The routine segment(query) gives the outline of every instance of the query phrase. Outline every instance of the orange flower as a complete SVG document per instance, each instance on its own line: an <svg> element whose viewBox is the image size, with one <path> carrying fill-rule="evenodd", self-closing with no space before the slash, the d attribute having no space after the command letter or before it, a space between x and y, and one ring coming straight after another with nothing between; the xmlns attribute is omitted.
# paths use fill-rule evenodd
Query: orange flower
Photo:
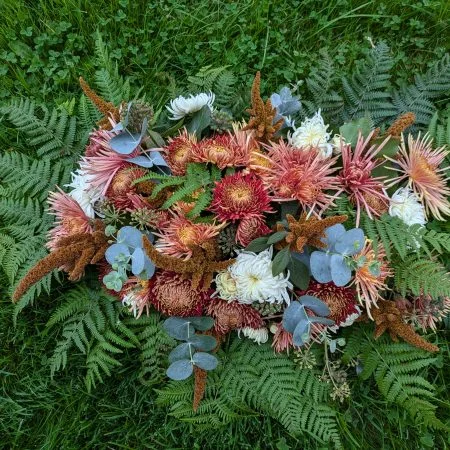
<svg viewBox="0 0 450 450"><path fill-rule="evenodd" d="M168 145L164 147L165 159L174 176L179 176L184 175L186 172L187 163L192 162L192 151L196 144L196 140L195 136L188 133L185 128L177 137L169 139Z"/></svg>

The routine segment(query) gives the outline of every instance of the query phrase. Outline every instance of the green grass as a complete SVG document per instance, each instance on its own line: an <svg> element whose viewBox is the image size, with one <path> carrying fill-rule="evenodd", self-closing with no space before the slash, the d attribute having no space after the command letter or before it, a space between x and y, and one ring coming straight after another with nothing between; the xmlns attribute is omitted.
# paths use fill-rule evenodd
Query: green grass
<svg viewBox="0 0 450 450"><path fill-rule="evenodd" d="M410 80L449 49L450 3L445 1L419 0L360 1L354 0L259 1L103 0L7 0L0 3L0 100L23 94L54 105L81 94L76 79L81 75L91 80L95 69L94 43L96 31L100 30L122 74L130 78L135 88L142 87L150 100L160 103L184 88L188 76L197 73L200 67L229 65L241 83L249 86L256 70L262 69L265 92L302 80L323 50L327 49L339 73L346 74L360 63L370 46L367 36L376 41L386 39L395 57L395 76L397 84ZM84 358L74 356L68 368L50 379L47 362L55 345L55 336L42 332L55 306L53 299L44 298L20 314L14 327L13 308L4 294L0 302L0 448L9 449L269 449L322 448L311 440L299 440L288 435L279 424L264 417L248 418L216 431L201 431L171 418L167 410L155 406L156 395L152 387L141 384L137 377L139 363L134 353L127 354L122 368L90 394L84 384ZM371 382L358 382L352 399L340 407L339 421L346 449L408 449L450 448L450 438L443 433L425 432L400 409L387 405ZM450 379L449 346L439 368L432 369L442 402L439 418L450 425L450 415L447 407ZM0 142L4 149L15 146L12 138ZM440 341L448 340L448 332L440 331Z"/></svg>

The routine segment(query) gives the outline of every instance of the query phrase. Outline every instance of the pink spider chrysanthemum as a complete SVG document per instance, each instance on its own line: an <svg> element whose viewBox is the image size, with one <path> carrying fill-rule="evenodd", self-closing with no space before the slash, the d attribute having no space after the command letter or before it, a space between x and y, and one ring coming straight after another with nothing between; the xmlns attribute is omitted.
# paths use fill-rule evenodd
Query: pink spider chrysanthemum
<svg viewBox="0 0 450 450"><path fill-rule="evenodd" d="M266 158L270 163L267 169L267 175L262 177L275 194L275 200L280 202L296 200L305 208L315 213L320 213L333 203L333 197L327 191L337 189L336 177L331 175L336 170L333 166L338 158L323 160L316 148L298 149L283 141L281 141L268 147L269 152L267 156L260 155L260 158Z"/></svg>
<svg viewBox="0 0 450 450"><path fill-rule="evenodd" d="M221 134L201 141L196 145L192 149L191 155L192 161L196 162L211 163L216 165L221 169L228 167L234 167L243 166L246 164L248 157L246 148L238 144L231 134Z"/></svg>
<svg viewBox="0 0 450 450"><path fill-rule="evenodd" d="M375 168L382 164L383 160L378 160L375 158L390 138L390 135L379 145L373 145L368 147L374 132L371 132L366 139L360 134L357 141L356 147L353 151L350 145L343 145L341 150L343 167L337 177L340 187L336 196L344 192L348 193L350 201L356 205L357 212L356 219L356 226L359 225L361 210L364 209L372 220L374 216L379 216L388 209L389 203L389 199L385 191L384 180L387 177L373 177L372 172Z"/></svg>
<svg viewBox="0 0 450 450"><path fill-rule="evenodd" d="M156 242L155 247L162 253L179 258L188 259L192 256L192 249L196 246L201 244L207 240L211 239L217 236L222 228L227 224L216 225L203 223L194 223L182 215L174 215L167 224L161 233L153 233L160 238Z"/></svg>
<svg viewBox="0 0 450 450"><path fill-rule="evenodd" d="M450 177L445 177L443 172L449 169L447 167L439 168L448 153L443 146L434 150L432 149L432 138L426 135L421 138L420 133L416 140L411 134L408 137L408 146L403 139L396 159L386 158L398 166L394 169L402 173L398 176L390 180L390 186L407 179L409 185L422 201L427 212L432 214L437 220L445 220L442 215L450 215L450 203L447 198L450 194L450 190L446 184Z"/></svg>
<svg viewBox="0 0 450 450"><path fill-rule="evenodd" d="M192 152L197 142L195 135L189 134L186 129L183 129L177 137L169 139L168 144L163 149L165 159L174 176L180 176L186 173L187 164L192 162Z"/></svg>
<svg viewBox="0 0 450 450"><path fill-rule="evenodd" d="M49 207L49 214L54 215L56 219L55 227L49 231L49 241L47 242L47 246L50 250L54 249L56 243L59 238L78 233L90 233L93 231L90 219L85 213L79 204L71 197L58 188L58 192L50 192L48 197Z"/></svg>
<svg viewBox="0 0 450 450"><path fill-rule="evenodd" d="M393 272L389 267L385 257L386 255L383 246L379 244L377 250L374 249L371 240L366 240L365 244L361 252L353 258L356 262L356 266L354 278L354 282L359 302L365 307L368 315L371 319L370 307L377 306L377 301L382 298L379 292L388 289L385 282L388 277L392 276Z"/></svg>

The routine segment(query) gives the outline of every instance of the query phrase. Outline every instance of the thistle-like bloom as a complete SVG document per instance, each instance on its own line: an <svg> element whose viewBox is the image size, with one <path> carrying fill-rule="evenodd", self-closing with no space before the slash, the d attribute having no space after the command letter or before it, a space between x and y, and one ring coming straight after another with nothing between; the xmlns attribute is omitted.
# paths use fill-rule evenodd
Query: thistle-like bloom
<svg viewBox="0 0 450 450"><path fill-rule="evenodd" d="M333 166L336 161L336 157L323 160L316 149L312 148L300 151L282 141L267 148L269 151L268 158L272 164L264 178L276 196L275 201L287 201L298 200L304 208L316 212L316 208L323 212L331 203L334 197L325 192L337 189L336 177L330 175L336 170Z"/></svg>
<svg viewBox="0 0 450 450"><path fill-rule="evenodd" d="M213 192L213 200L210 207L211 211L215 213L221 221L232 221L240 219L246 219L254 217L260 217L265 213L271 213L275 211L269 206L271 200L261 179L255 175L249 174L236 173L236 174L227 176L217 182Z"/></svg>
<svg viewBox="0 0 450 450"><path fill-rule="evenodd" d="M432 138L426 135L421 138L420 134L417 139L410 135L408 135L408 147L403 139L396 159L386 158L394 162L398 168L396 168L401 174L397 177L391 180L391 185L395 184L404 180L408 181L407 186L412 188L424 205L427 213L431 213L437 220L445 220L442 215L450 215L450 203L447 198L450 194L450 190L447 185L447 181L450 180L450 177L445 177L444 173L448 168L438 168L448 153L443 147L433 150L432 145Z"/></svg>
<svg viewBox="0 0 450 450"><path fill-rule="evenodd" d="M177 176L184 175L186 172L187 163L192 162L192 152L196 145L196 139L195 135L190 135L185 128L177 137L169 139L168 144L163 149L166 161L173 174Z"/></svg>
<svg viewBox="0 0 450 450"><path fill-rule="evenodd" d="M203 290L193 289L191 281L183 278L180 274L164 270L155 275L150 294L150 300L157 310L166 315L171 316L201 316L203 308L210 298L212 291L208 290Z"/></svg>
<svg viewBox="0 0 450 450"><path fill-rule="evenodd" d="M330 314L328 317L334 321L335 325L331 329L336 330L340 327L344 327L352 325L355 320L361 315L361 311L357 304L356 293L353 289L346 287L338 287L332 282L322 284L315 282L311 282L309 287L305 294L315 296L327 304L330 310Z"/></svg>
<svg viewBox="0 0 450 450"><path fill-rule="evenodd" d="M254 302L285 303L290 304L290 299L288 289L292 289L293 285L289 280L289 272L286 277L282 273L275 276L272 273L272 260L273 248L272 247L257 254L251 252L243 251L239 253L234 263L228 269L236 283L237 295L237 301L244 304L250 304Z"/></svg>
<svg viewBox="0 0 450 450"><path fill-rule="evenodd" d="M379 216L387 210L389 200L386 194L383 181L385 177L372 177L372 171L382 163L382 160L377 160L376 156L382 149L389 139L389 135L380 145L369 146L373 132L365 139L360 133L354 152L349 144L342 147L342 157L343 167L337 177L340 185L340 188L336 196L344 192L348 193L351 201L355 204L357 209L356 222L356 226L359 225L361 210L364 209L372 220L374 216Z"/></svg>
<svg viewBox="0 0 450 450"><path fill-rule="evenodd" d="M143 177L147 173L144 169L134 166L136 167L125 167L119 170L113 178L106 193L106 197L113 203L116 208L123 210L133 210L136 203L135 195L139 197L136 192L136 188L132 183L139 178Z"/></svg>
<svg viewBox="0 0 450 450"><path fill-rule="evenodd" d="M68 194L71 197L77 202L88 217L93 218L95 217L95 212L94 207L95 203L103 197L99 189L92 184L93 176L86 173L85 171L79 169L72 173L72 182L65 186L72 188Z"/></svg>
<svg viewBox="0 0 450 450"><path fill-rule="evenodd" d="M231 302L226 301L219 298L215 298L210 301L206 307L205 314L214 318L215 322L214 328L216 332L222 335L234 330L247 327L254 329L258 329L264 326L264 323L259 313L253 308L251 306L242 304L235 301Z"/></svg>
<svg viewBox="0 0 450 450"><path fill-rule="evenodd" d="M320 109L313 117L305 119L298 128L294 128L294 132L288 136L289 143L301 151L311 148L316 148L319 150L319 154L322 159L328 158L332 155L333 147L329 142L330 138L330 133L327 131L328 125L325 125Z"/></svg>
<svg viewBox="0 0 450 450"><path fill-rule="evenodd" d="M396 301L396 305L399 310L400 311L405 322L410 323L415 327L419 327L425 332L429 329L435 332L437 324L450 314L450 297L442 297L435 300L427 295L422 295L412 300L402 299Z"/></svg>
<svg viewBox="0 0 450 450"><path fill-rule="evenodd" d="M263 216L259 217L255 217L245 218L240 221L237 227L236 234L236 239L244 248L253 240L259 237L269 234L271 230L266 224Z"/></svg>
<svg viewBox="0 0 450 450"><path fill-rule="evenodd" d="M246 148L238 145L230 134L221 134L208 139L204 139L192 148L192 160L195 162L211 163L216 165L221 169L228 167L234 167L243 166L246 164L248 157Z"/></svg>
<svg viewBox="0 0 450 450"><path fill-rule="evenodd" d="M365 307L368 315L371 319L370 307L377 306L377 301L382 298L379 292L388 289L385 282L388 277L392 276L392 271L389 267L385 257L385 252L383 247L380 243L375 253L371 240L366 240L365 244L361 252L353 258L356 262L356 266L354 278L355 285L359 302Z"/></svg>
<svg viewBox="0 0 450 450"><path fill-rule="evenodd" d="M389 214L390 216L399 218L409 226L416 224L425 225L426 223L425 211L424 207L420 202L416 194L408 188L399 188L392 196L390 201Z"/></svg>
<svg viewBox="0 0 450 450"><path fill-rule="evenodd" d="M204 107L204 106L208 106L210 110L212 110L215 97L215 95L211 92L207 93L201 93L196 95L192 95L192 94L188 97L180 96L175 99L170 101L170 106L166 106L168 111L172 116L168 119L178 121L188 115L198 111Z"/></svg>
<svg viewBox="0 0 450 450"><path fill-rule="evenodd" d="M160 238L156 242L155 247L162 253L187 260L191 257L193 248L217 236L221 230L226 224L217 225L202 223L194 223L182 215L174 215L170 218L170 222L162 229L160 233L153 233Z"/></svg>
<svg viewBox="0 0 450 450"><path fill-rule="evenodd" d="M55 227L49 231L49 240L46 246L51 250L55 249L55 244L59 238L80 233L89 233L93 232L90 219L82 209L78 202L58 188L59 192L50 192L48 197L49 207L49 213L56 217Z"/></svg>

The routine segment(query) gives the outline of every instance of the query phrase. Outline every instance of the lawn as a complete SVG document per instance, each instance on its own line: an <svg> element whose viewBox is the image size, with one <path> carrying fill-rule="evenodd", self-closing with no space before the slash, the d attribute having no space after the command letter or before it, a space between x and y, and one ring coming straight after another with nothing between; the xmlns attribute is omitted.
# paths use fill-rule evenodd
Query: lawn
<svg viewBox="0 0 450 450"><path fill-rule="evenodd" d="M256 71L262 71L264 96L288 85L302 98L306 95L305 78L325 59L335 72L336 80L352 75L360 68L373 45L383 41L389 46L393 62L391 85L396 89L414 81L415 75L425 72L450 49L450 3L445 1L420 0L359 1L355 0L229 1L197 0L7 0L0 3L0 107L15 98L25 97L48 107L60 106L70 111L72 99L80 99L79 75L91 82L102 67L114 74L116 64L120 75L129 81L132 92L138 92L158 110L197 81L201 68L222 68L232 75L232 88L244 92L235 107L243 111L249 102L249 89ZM48 364L61 329L45 326L55 309L62 288L56 287L51 296L45 295L19 312L10 302L10 268L3 264L0 275L0 449L19 449L267 449L328 448L307 437L292 436L278 422L250 411L242 411L242 416L213 431L172 417L168 408L158 405L157 389L163 386L141 375L139 360L133 352L125 351L121 366L94 389L88 391L84 379L84 355L74 353L67 368L50 377ZM338 421L345 449L406 449L450 448L450 437L443 431L433 432L411 418L401 407L386 403L372 381L360 381L351 400L340 405ZM438 418L450 425L449 396L450 352L447 328L437 332L443 345L437 363L429 370L428 377L437 386ZM16 148L26 155L32 153L18 132L0 114L0 142L4 153ZM450 94L439 102L439 109L448 113ZM2 212L0 208L0 239L3 231Z"/></svg>

